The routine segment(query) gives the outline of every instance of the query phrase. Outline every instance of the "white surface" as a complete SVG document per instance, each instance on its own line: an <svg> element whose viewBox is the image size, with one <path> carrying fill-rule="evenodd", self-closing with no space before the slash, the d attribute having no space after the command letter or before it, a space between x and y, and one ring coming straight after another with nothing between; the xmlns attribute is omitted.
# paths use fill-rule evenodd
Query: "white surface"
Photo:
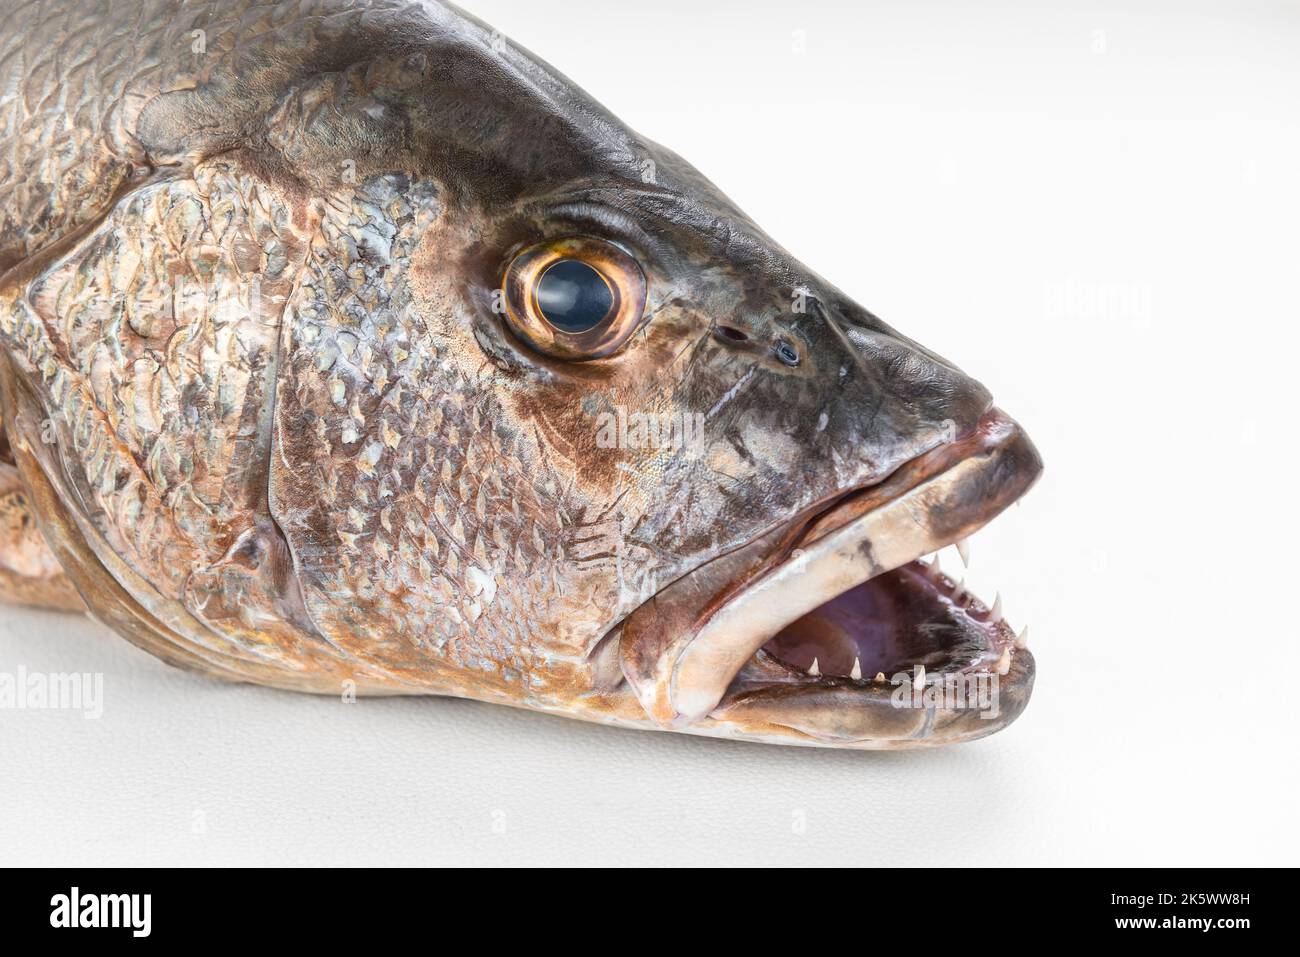
<svg viewBox="0 0 1300 957"><path fill-rule="evenodd" d="M1290 3L1092 4L775 3L536 4L510 0L466 0L476 14L553 62L634 127L690 158L794 253L884 318L979 376L1041 446L1048 472L1029 498L975 538L971 579L983 595L1001 587L1011 620L1031 623L1040 672L1033 702L1018 724L986 741L934 753L870 754L790 749L613 730L472 703L432 700L339 702L211 682L165 668L86 620L15 609L0 609L0 670L104 671L106 711L98 722L67 712L0 712L0 864L422 863L1297 864L1297 747L1291 723L1297 624L1290 606L1296 529L1294 396L1300 219L1300 7Z"/></svg>

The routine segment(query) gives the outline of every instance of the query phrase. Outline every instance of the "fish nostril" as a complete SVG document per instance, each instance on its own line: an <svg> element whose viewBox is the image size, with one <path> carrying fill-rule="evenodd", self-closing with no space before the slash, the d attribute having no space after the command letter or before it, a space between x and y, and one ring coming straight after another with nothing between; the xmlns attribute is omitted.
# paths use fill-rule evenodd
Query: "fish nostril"
<svg viewBox="0 0 1300 957"><path fill-rule="evenodd" d="M778 339L774 346L774 352L779 361L788 366L793 367L797 366L801 360L798 351L786 339Z"/></svg>
<svg viewBox="0 0 1300 957"><path fill-rule="evenodd" d="M719 324L717 327L717 334L721 337L734 342L743 342L748 340L749 336L742 330L732 326Z"/></svg>

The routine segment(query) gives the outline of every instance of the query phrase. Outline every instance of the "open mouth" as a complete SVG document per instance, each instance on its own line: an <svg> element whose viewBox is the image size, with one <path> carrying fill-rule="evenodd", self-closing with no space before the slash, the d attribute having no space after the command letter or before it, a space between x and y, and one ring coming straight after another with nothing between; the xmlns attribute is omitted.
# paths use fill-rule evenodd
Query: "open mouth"
<svg viewBox="0 0 1300 957"><path fill-rule="evenodd" d="M845 742L938 736L952 739L991 732L1018 714L1033 683L1033 662L1023 641L1003 618L999 601L983 602L939 569L937 554L928 563L920 559L965 539L1026 492L1042 469L1036 450L1014 422L994 408L971 431L908 462L878 484L850 492L819 513L778 530L681 578L635 611L623 625L623 671L649 714L664 727L681 727L707 721L798 734L825 741ZM946 737L931 716L920 725L915 714L899 715L889 702L902 672L912 683L978 674L996 675L1010 686L1012 707L1002 721L971 725L961 715L950 721Z"/></svg>
<svg viewBox="0 0 1300 957"><path fill-rule="evenodd" d="M1002 617L998 602L991 608L939 571L937 555L928 565L918 561L872 578L823 604L781 630L759 652L794 672L814 677L883 681L901 672L913 673L918 666L931 676L984 669L1008 673L1017 638Z"/></svg>

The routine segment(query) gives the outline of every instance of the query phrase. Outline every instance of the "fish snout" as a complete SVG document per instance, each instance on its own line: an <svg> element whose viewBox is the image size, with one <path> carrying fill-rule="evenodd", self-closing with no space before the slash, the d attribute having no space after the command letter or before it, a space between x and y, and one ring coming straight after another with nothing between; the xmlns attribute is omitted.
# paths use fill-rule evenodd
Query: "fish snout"
<svg viewBox="0 0 1300 957"><path fill-rule="evenodd" d="M782 280L772 286L745 289L737 309L733 288L701 301L704 313L713 315L713 340L735 362L721 379L728 382L748 380L751 366L765 370L770 385L761 402L779 411L772 428L797 436L814 469L828 451L859 474L844 474L847 485L869 480L945 441L969 433L993 406L991 391L952 362L903 335L830 286L789 284L788 275L805 271L792 266L782 270Z"/></svg>
<svg viewBox="0 0 1300 957"><path fill-rule="evenodd" d="M819 304L815 359L821 368L821 406L815 419L815 430L826 432L837 457L849 456L866 466L866 473L845 477L848 485L880 477L933 448L970 433L993 406L993 396L985 386L951 362L902 335L851 302L838 308Z"/></svg>

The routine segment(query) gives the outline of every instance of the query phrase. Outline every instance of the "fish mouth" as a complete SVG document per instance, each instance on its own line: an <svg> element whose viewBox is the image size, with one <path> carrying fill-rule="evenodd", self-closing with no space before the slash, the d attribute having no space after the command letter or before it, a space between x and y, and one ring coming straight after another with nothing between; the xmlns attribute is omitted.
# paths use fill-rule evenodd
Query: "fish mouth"
<svg viewBox="0 0 1300 957"><path fill-rule="evenodd" d="M849 490L831 502L678 579L630 614L620 635L623 672L648 715L661 726L710 733L868 747L943 743L989 734L1013 720L1027 702L1034 675L1033 658L1002 615L999 601L983 603L924 557L967 538L1026 492L1042 471L1041 458L1021 428L1000 410L991 409L968 431L912 459L875 484ZM980 707L950 707L955 699L942 692L983 679L993 684L995 702L979 695ZM938 696L925 703L923 687L939 689Z"/></svg>

